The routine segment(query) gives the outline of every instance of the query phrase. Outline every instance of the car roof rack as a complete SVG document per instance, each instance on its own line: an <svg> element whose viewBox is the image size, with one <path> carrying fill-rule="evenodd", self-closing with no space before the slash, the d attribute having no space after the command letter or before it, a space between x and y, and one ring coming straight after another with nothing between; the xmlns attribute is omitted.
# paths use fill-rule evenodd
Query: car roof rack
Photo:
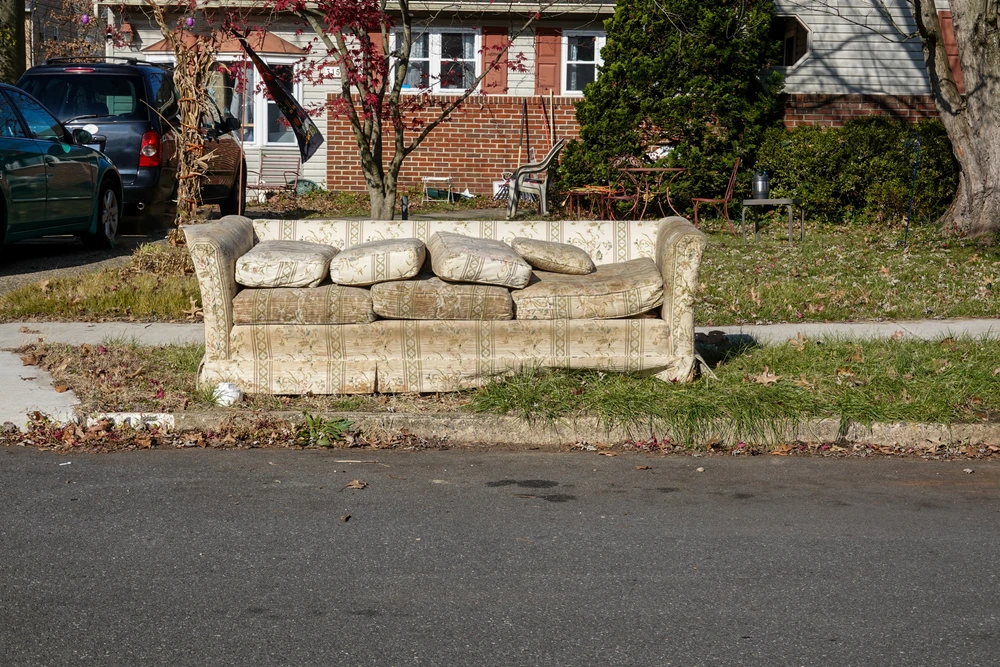
<svg viewBox="0 0 1000 667"><path fill-rule="evenodd" d="M78 63L92 63L107 62L110 64L122 63L128 65L144 65L158 67L162 69L169 69L173 65L170 63L152 62L139 59L135 57L91 56L71 56L67 57L55 57L49 58L44 61L45 65L67 64Z"/></svg>

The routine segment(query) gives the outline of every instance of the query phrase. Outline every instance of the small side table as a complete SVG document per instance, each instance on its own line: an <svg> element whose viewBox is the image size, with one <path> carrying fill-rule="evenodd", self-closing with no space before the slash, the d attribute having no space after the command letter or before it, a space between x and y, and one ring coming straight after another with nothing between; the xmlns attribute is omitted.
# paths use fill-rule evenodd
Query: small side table
<svg viewBox="0 0 1000 667"><path fill-rule="evenodd" d="M782 206L787 206L788 216L788 233L789 243L793 243L793 220L792 209L793 205L800 207L800 241L804 239L804 210L801 205L801 199L797 198L782 198L780 199L745 199L742 201L741 220L741 224L743 243L746 244L746 225L745 216L747 208L753 206L767 206L771 207ZM755 237L759 242L759 224L755 218L754 225Z"/></svg>
<svg viewBox="0 0 1000 667"><path fill-rule="evenodd" d="M430 197L428 191L429 184L434 183L447 183L447 199L448 203L452 203L453 178L449 176L444 177L422 177L423 192L422 201L426 202L434 200L434 198Z"/></svg>

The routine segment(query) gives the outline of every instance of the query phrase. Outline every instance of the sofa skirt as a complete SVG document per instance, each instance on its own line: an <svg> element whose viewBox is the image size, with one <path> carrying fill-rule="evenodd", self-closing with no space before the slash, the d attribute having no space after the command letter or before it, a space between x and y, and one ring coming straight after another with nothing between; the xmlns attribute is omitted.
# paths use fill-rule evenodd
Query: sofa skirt
<svg viewBox="0 0 1000 667"><path fill-rule="evenodd" d="M203 384L234 381L249 393L302 394L331 394L453 391L480 386L496 376L527 367L572 368L651 373L667 381L686 380L694 367L693 348L676 355L668 324L659 318L614 320L556 320L494 321L382 320L366 324L328 325L239 325L232 328L229 360L205 360L199 377Z"/></svg>

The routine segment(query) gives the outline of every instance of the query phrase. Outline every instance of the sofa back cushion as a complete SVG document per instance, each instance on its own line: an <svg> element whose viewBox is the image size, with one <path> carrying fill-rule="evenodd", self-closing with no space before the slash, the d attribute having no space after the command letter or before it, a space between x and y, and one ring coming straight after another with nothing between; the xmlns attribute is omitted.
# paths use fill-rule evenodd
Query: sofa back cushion
<svg viewBox="0 0 1000 667"><path fill-rule="evenodd" d="M426 243L433 234L440 231L503 241L510 244L517 236L572 244L585 250L597 265L622 262L641 257L654 257L660 221L517 221L495 220L479 221L445 220L438 221L416 220L402 221L352 220L274 220L262 219L253 221L256 237L260 240L301 240L325 243L341 249L371 241L395 238L418 238Z"/></svg>
<svg viewBox="0 0 1000 667"><path fill-rule="evenodd" d="M571 244L519 237L511 241L512 248L528 262L534 268L552 272L577 275L583 275L591 273L596 269L594 263L586 251Z"/></svg>
<svg viewBox="0 0 1000 667"><path fill-rule="evenodd" d="M233 323L239 325L264 324L313 324L317 325L369 323L375 320L370 290L362 288L328 284L317 287L309 288L281 288L245 289L238 293L233 301Z"/></svg>
<svg viewBox="0 0 1000 667"><path fill-rule="evenodd" d="M431 275L422 275L412 280L379 283L371 288L373 308L377 316L388 319L437 320L509 320L513 318L513 304L508 288L491 285L449 283Z"/></svg>
<svg viewBox="0 0 1000 667"><path fill-rule="evenodd" d="M339 253L330 263L330 278L335 283L345 285L366 286L387 281L404 280L415 276L420 270L424 263L426 255L426 247L423 241L413 238L403 238L374 241L348 247Z"/></svg>
<svg viewBox="0 0 1000 667"><path fill-rule="evenodd" d="M427 242L433 273L443 280L498 285L506 287L521 288L528 284L531 274L531 266L507 244L496 240L473 237L447 232L436 232Z"/></svg>
<svg viewBox="0 0 1000 667"><path fill-rule="evenodd" d="M245 254L237 259L235 269L235 279L238 284L249 287L316 287L326 278L331 260L338 252L336 248L323 244L303 241L283 240L260 241Z"/></svg>
<svg viewBox="0 0 1000 667"><path fill-rule="evenodd" d="M596 272L588 275L573 275L536 271L528 287L512 292L516 316L518 320L541 319L610 319L636 316L662 304L663 298L663 280L655 263L648 257L621 263L598 266Z"/></svg>

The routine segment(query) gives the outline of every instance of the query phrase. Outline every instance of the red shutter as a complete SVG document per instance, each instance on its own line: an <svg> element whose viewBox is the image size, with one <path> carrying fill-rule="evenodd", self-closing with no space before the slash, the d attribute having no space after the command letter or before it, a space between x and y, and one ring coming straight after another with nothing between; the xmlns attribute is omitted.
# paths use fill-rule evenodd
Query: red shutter
<svg viewBox="0 0 1000 667"><path fill-rule="evenodd" d="M557 95L561 95L561 29L537 28L535 42L535 66L536 70L535 95L547 94L551 91Z"/></svg>
<svg viewBox="0 0 1000 667"><path fill-rule="evenodd" d="M504 47L509 40L507 27L482 27L483 53L483 72L493 61L497 55L497 50ZM507 93L508 85L508 53L504 52L494 69L487 73L481 84L481 91L486 94L502 95Z"/></svg>
<svg viewBox="0 0 1000 667"><path fill-rule="evenodd" d="M958 50L957 43L955 36L952 15L950 11L939 11L938 15L941 28L942 37L947 55L951 71L959 93L964 94L965 90Z"/></svg>

